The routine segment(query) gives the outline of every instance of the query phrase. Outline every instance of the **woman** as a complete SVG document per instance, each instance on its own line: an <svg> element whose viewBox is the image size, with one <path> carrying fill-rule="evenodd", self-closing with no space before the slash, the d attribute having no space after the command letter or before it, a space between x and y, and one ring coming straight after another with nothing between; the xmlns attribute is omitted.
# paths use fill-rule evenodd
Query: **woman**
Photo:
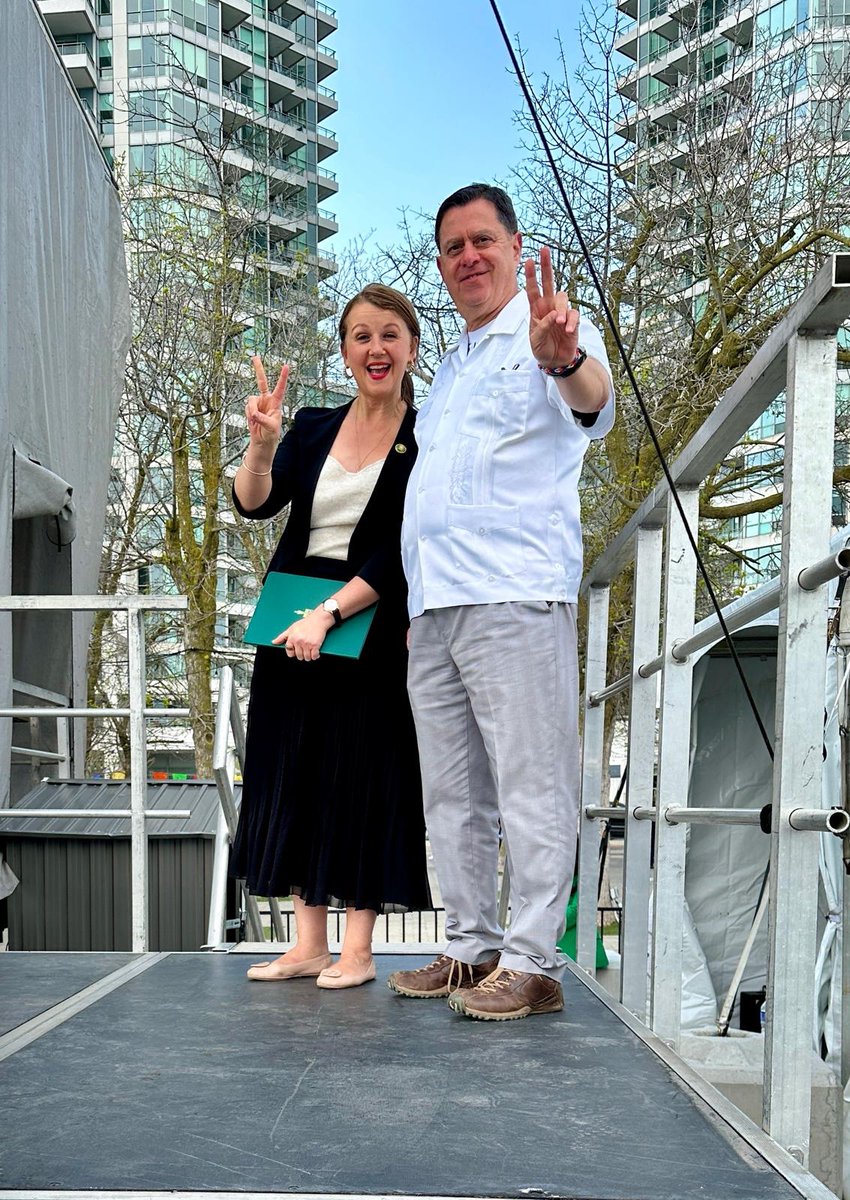
<svg viewBox="0 0 850 1200"><path fill-rule="evenodd" d="M242 804L231 869L257 895L293 895L297 943L279 959L250 967L248 978L272 981L313 975L324 989L356 986L376 978L370 943L377 913L431 907L424 852L424 826L415 736L406 691L406 592L399 547L404 490L415 456L412 370L420 332L414 309L401 293L373 283L347 303L338 326L342 357L358 388L354 402L337 409L301 409L280 445L281 409L288 369L284 367L271 393L259 358L254 360L259 393L245 405L250 439L234 482L234 503L242 516L265 520L291 504L287 525L269 566L273 570L329 579L326 602L289 626L274 640L284 648L260 647L257 652L250 697ZM377 601L378 607L359 661L320 653L328 629ZM327 905L346 907L346 928L340 959L333 966L327 943Z"/></svg>

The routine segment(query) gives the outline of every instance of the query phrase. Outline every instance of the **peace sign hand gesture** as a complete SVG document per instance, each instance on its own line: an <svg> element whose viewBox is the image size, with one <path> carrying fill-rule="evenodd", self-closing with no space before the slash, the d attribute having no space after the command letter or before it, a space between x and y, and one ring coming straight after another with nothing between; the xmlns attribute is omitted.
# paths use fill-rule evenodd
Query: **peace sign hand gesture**
<svg viewBox="0 0 850 1200"><path fill-rule="evenodd" d="M245 410L251 444L255 446L276 446L280 438L282 425L282 416L281 407L286 388L289 371L289 365L283 365L274 390L270 392L264 367L260 355L254 355L252 359L259 394L249 396L245 406Z"/></svg>
<svg viewBox="0 0 850 1200"><path fill-rule="evenodd" d="M566 366L572 362L576 354L578 343L579 313L571 308L567 294L555 291L550 249L542 247L540 253L540 262L542 294L538 286L536 265L533 259L525 261L526 291L529 299L531 316L529 334L532 353L539 364L544 367Z"/></svg>

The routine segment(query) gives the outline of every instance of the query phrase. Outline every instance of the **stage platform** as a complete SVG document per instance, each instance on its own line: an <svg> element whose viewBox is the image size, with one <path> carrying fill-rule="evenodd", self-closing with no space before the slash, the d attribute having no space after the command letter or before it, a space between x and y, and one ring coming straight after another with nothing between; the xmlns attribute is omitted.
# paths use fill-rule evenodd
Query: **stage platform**
<svg viewBox="0 0 850 1200"><path fill-rule="evenodd" d="M405 1000L390 992L385 981L392 970L426 961L428 956L380 955L377 982L340 993L318 990L311 979L265 984L247 982L244 971L256 954L213 952L140 955L0 953L0 1197L11 1197L248 1195L575 1198L585 1200L777 1200L829 1194L745 1119L732 1128L733 1108L576 971L567 976L564 1013L508 1023L476 1022L454 1015L443 1002Z"/></svg>

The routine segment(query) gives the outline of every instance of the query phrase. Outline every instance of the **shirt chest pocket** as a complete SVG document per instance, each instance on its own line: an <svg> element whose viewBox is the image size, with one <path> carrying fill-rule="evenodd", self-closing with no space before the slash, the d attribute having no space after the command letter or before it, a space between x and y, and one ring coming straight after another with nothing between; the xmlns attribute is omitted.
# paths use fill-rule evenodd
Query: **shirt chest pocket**
<svg viewBox="0 0 850 1200"><path fill-rule="evenodd" d="M531 371L506 369L487 373L478 379L467 410L462 432L486 442L494 444L522 436L527 428L530 390L533 376Z"/></svg>

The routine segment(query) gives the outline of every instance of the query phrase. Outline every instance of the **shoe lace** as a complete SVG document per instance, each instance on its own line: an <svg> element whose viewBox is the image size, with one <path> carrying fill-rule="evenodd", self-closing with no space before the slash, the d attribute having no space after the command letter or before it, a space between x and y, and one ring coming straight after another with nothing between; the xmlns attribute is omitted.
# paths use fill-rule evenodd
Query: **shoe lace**
<svg viewBox="0 0 850 1200"><path fill-rule="evenodd" d="M413 970L411 974L422 974L442 967L448 962L452 961L449 956L440 954L436 959L429 963Z"/></svg>
<svg viewBox="0 0 850 1200"><path fill-rule="evenodd" d="M498 975L492 978L486 979L477 985L477 991L490 993L499 991L518 979L521 973L515 970L506 968L502 968Z"/></svg>

